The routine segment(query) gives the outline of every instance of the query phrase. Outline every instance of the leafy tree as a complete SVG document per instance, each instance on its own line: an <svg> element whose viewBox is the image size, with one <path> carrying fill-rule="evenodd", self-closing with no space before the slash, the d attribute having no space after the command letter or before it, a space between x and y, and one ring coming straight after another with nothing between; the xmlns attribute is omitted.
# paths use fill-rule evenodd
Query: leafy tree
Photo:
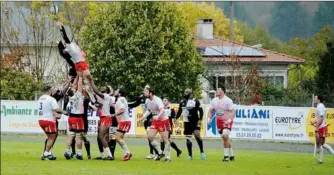
<svg viewBox="0 0 334 175"><path fill-rule="evenodd" d="M182 13L177 7L176 3L156 2L116 2L109 3L103 8L98 8L98 13L93 13L86 20L86 25L81 34L82 45L87 54L91 72L97 83L101 85L108 83L114 86L125 86L129 97L132 98L142 92L144 85L149 84L155 88L158 95L162 96L166 95L173 101L179 100L184 89L189 87L193 89L196 95L200 95L200 83L197 76L203 72L202 60L195 47L192 39L190 35L190 30L186 24L186 20L182 17Z"/></svg>
<svg viewBox="0 0 334 175"><path fill-rule="evenodd" d="M270 32L276 37L283 41L287 41L295 37L305 39L309 34L311 29L309 27L311 26L311 22L309 20L309 13L307 13L306 9L305 9L300 6L300 2L287 2L279 1L281 2L276 2L272 12L272 25L270 29Z"/></svg>
<svg viewBox="0 0 334 175"><path fill-rule="evenodd" d="M317 72L316 84L317 90L317 94L321 95L325 98L323 99L332 106L334 106L334 37L332 40L326 43L327 51L323 54L321 55L319 60L318 62L319 68Z"/></svg>
<svg viewBox="0 0 334 175"><path fill-rule="evenodd" d="M187 23L191 30L193 35L196 34L197 22L198 19L208 18L212 18L214 21L214 36L216 36L225 39L229 39L229 32L230 24L229 20L221 9L216 7L213 3L208 4L208 3L203 2L201 3L187 2L185 3L179 3L177 6L182 13L186 20L186 25ZM234 21L234 36L233 34L234 41L243 43L243 37L241 34L236 21Z"/></svg>
<svg viewBox="0 0 334 175"><path fill-rule="evenodd" d="M312 29L313 33L317 33L322 28L326 25L327 25L332 29L334 29L334 2L320 2L320 3L316 12L314 16L313 21Z"/></svg>

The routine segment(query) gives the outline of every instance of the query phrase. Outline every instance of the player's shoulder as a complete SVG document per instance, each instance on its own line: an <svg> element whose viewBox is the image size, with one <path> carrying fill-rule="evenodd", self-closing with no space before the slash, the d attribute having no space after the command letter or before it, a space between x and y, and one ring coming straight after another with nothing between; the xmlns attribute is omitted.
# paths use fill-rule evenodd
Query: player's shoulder
<svg viewBox="0 0 334 175"><path fill-rule="evenodd" d="M233 100L227 96L225 94L224 99L225 101L233 103Z"/></svg>
<svg viewBox="0 0 334 175"><path fill-rule="evenodd" d="M322 110L320 109L325 109L325 105L323 103L319 103L317 106L317 109Z"/></svg>

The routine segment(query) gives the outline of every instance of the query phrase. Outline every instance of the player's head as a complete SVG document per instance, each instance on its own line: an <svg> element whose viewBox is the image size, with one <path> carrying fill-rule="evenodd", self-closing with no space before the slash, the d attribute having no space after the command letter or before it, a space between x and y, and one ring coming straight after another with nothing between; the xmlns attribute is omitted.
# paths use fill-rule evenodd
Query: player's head
<svg viewBox="0 0 334 175"><path fill-rule="evenodd" d="M114 93L114 91L112 87L110 86L106 86L102 92L103 93L110 94L108 95L113 95Z"/></svg>
<svg viewBox="0 0 334 175"><path fill-rule="evenodd" d="M192 95L192 90L188 88L186 90L185 88L184 95L183 97L186 99L189 99Z"/></svg>
<svg viewBox="0 0 334 175"><path fill-rule="evenodd" d="M150 98L155 95L155 90L151 87L147 88L145 88L144 91L144 95L146 98Z"/></svg>
<svg viewBox="0 0 334 175"><path fill-rule="evenodd" d="M67 92L67 94L70 98L71 97L74 95L75 91L74 89L70 88L69 88Z"/></svg>
<svg viewBox="0 0 334 175"><path fill-rule="evenodd" d="M323 102L323 97L320 95L318 95L314 97L314 100L315 104L318 104Z"/></svg>
<svg viewBox="0 0 334 175"><path fill-rule="evenodd" d="M125 92L123 87L120 87L115 91L114 96L116 97L120 97L125 96Z"/></svg>
<svg viewBox="0 0 334 175"><path fill-rule="evenodd" d="M170 105L169 104L169 99L166 97L164 97L163 100L163 104L166 106Z"/></svg>
<svg viewBox="0 0 334 175"><path fill-rule="evenodd" d="M226 87L222 86L218 88L217 88L216 92L216 96L219 97L223 97L225 94L226 89L224 88Z"/></svg>
<svg viewBox="0 0 334 175"><path fill-rule="evenodd" d="M43 90L44 95L45 94L47 94L51 95L52 91L52 87L49 85L45 85L42 90Z"/></svg>

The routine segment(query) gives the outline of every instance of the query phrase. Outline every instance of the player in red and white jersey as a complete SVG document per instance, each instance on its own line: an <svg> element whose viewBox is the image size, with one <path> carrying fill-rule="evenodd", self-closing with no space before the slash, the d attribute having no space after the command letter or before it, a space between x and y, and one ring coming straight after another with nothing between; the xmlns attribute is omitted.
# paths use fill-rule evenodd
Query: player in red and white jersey
<svg viewBox="0 0 334 175"><path fill-rule="evenodd" d="M311 120L311 124L315 126L316 139L316 143L319 155L318 159L318 163L323 163L323 149L324 147L329 150L332 154L333 150L327 143L325 147L325 137L327 136L328 130L326 122L326 109L323 103L323 97L321 96L315 96L314 103L315 101L316 107L315 120L312 122Z"/></svg>
<svg viewBox="0 0 334 175"><path fill-rule="evenodd" d="M169 133L171 130L171 128L168 116L165 116L165 111L163 103L161 98L157 97L155 94L155 92L152 87L151 87L144 90L144 95L147 99L148 97L147 106L147 111L148 111L153 115L153 119L152 123L148 132L148 140L151 142L152 146L156 148L158 152L158 155L156 159L158 162L164 155L160 147L160 144L155 140L154 139L155 135L159 132L166 145L165 148L166 157L165 161L168 162L172 161L171 160L170 153L170 147L171 147L169 139Z"/></svg>
<svg viewBox="0 0 334 175"><path fill-rule="evenodd" d="M125 93L123 89L117 89L114 95L117 99L117 100L114 107L115 107L115 114L112 115L117 118L118 124L118 128L116 132L116 136L115 138L117 142L122 148L124 152L124 156L120 159L123 161L127 161L131 159L132 155L129 150L127 145L124 140L124 137L125 133L129 132L131 127L131 120L129 114L128 107L128 103L125 97L122 96L125 94Z"/></svg>
<svg viewBox="0 0 334 175"><path fill-rule="evenodd" d="M223 152L224 157L223 160L224 162L229 161L234 161L234 156L229 137L229 135L231 131L235 114L235 107L232 100L224 94L226 90L225 87L222 87L217 89L216 93L216 97L211 101L210 108L208 114L208 123L211 123L211 117L214 112L216 116L217 126L219 133L220 133L224 143L224 154Z"/></svg>
<svg viewBox="0 0 334 175"><path fill-rule="evenodd" d="M98 108L98 116L100 117L99 124L99 131L98 136L104 148L108 155L107 160L114 160L114 158L108 145L109 138L108 136L109 132L109 128L110 128L112 124L112 120L111 118L112 116L110 112L110 107L112 103L112 99L110 95L107 93L103 93L99 91L95 85L91 75L88 76L88 77L90 84L93 89L93 90L97 96L96 95L98 104L102 104L102 106L99 110Z"/></svg>
<svg viewBox="0 0 334 175"><path fill-rule="evenodd" d="M52 160L56 160L56 157L52 155L51 150L55 141L57 131L56 120L54 113L55 112L59 114L67 114L67 112L60 109L57 102L55 98L51 97L51 89L53 89L49 86L45 86L43 89L44 94L39 98L37 103L39 111L39 124L47 136L47 142L45 150L41 158L41 160L46 160L44 159Z"/></svg>
<svg viewBox="0 0 334 175"><path fill-rule="evenodd" d="M67 110L69 114L68 122L69 128L69 135L66 146L66 151L63 156L67 159L71 159L70 149L74 136L76 140L77 149L75 157L79 160L83 160L82 153L82 149L83 135L85 130L83 116L84 118L85 113L84 108L84 102L85 98L83 90L82 79L82 73L80 72L77 86L78 85L76 89L72 89L72 88L68 90L69 101L67 105Z"/></svg>

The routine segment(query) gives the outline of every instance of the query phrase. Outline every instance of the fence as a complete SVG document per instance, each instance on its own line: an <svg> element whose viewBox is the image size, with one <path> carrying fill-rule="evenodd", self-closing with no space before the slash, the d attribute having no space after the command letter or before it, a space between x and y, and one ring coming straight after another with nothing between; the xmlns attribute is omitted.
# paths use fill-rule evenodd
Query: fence
<svg viewBox="0 0 334 175"><path fill-rule="evenodd" d="M314 120L315 114L315 108L301 107L287 107L265 106L237 106L233 127L231 134L231 138L235 139L254 140L268 140L288 142L314 142L314 127L310 125L310 121ZM19 101L1 100L1 132L28 133L44 133L38 124L38 109L35 101ZM143 108L140 106L129 110L132 122L129 135L136 136L143 136L147 134L142 123L137 120L143 116ZM207 122L207 114L209 109L209 105L203 105L204 114L204 118L202 122L201 135L206 138L220 138L219 134L217 130L215 120L209 124ZM329 124L328 131L328 136L325 141L334 143L334 108L327 108L326 122ZM88 134L93 135L97 135L97 124L99 119L94 111L89 111L89 130ZM59 120L60 126L59 124L60 129L67 130L67 116L62 116ZM172 104L172 108L177 110L178 106L177 104ZM178 119L179 126L182 126L182 119ZM214 114L211 118L215 119ZM181 135L175 135L178 136L183 136L181 131Z"/></svg>

